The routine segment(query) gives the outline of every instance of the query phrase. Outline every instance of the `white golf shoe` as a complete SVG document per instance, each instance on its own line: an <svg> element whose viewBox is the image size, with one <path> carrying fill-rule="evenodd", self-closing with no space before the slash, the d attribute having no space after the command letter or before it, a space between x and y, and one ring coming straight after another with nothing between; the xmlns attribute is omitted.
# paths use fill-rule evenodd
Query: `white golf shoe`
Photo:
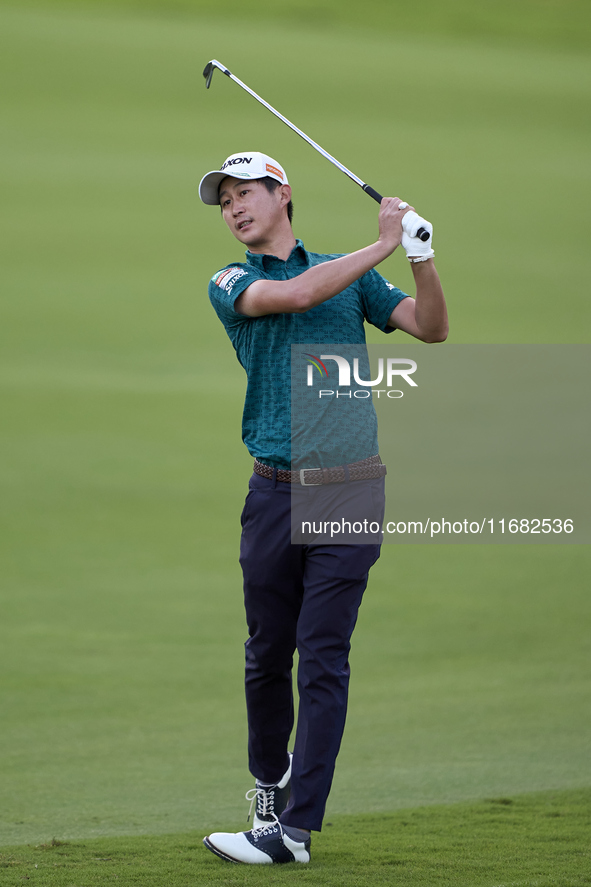
<svg viewBox="0 0 591 887"><path fill-rule="evenodd" d="M297 842L288 836L279 822L275 820L251 831L235 833L214 833L204 838L204 843L207 848L223 859L233 862L251 864L266 864L296 862L306 863L310 862L310 837L304 842Z"/></svg>

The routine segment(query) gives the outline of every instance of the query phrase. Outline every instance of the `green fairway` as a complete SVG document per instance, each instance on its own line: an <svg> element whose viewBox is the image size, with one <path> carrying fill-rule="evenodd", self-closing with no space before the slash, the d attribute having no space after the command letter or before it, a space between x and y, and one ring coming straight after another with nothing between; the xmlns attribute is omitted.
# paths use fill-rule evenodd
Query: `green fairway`
<svg viewBox="0 0 591 887"><path fill-rule="evenodd" d="M410 34L447 36L507 43L514 46L533 45L582 50L589 49L591 34L588 28L589 8L586 0L520 0L519 4L510 0L490 0L477 4L464 0L423 0L419 15L413 6L400 0L367 0L362 4L346 0L299 0L298 4L278 3L274 0L256 0L246 6L241 0L225 0L222 8L217 0L22 0L37 8L71 7L109 10L134 10L141 14L149 13L164 18L177 18L184 15L204 21L231 21L236 28L253 21L272 31L272 25L318 31L327 39L345 28L363 29L365 38L370 32L394 35Z"/></svg>
<svg viewBox="0 0 591 887"><path fill-rule="evenodd" d="M334 817L313 841L311 864L261 867L237 866L216 858L203 847L199 833L142 838L109 838L71 843L55 839L36 846L6 848L0 852L0 884L14 885L26 880L49 887L69 887L74 884L96 885L117 883L182 887L188 885L290 885L296 882L318 887L373 887L377 885L449 885L483 887L582 887L589 884L590 855L588 837L591 820L591 795L589 790L493 798L476 803L413 809L392 814Z"/></svg>
<svg viewBox="0 0 591 887"><path fill-rule="evenodd" d="M449 299L453 342L586 342L589 328L589 63L581 49L588 11L577 30L568 16L554 46L540 16L535 39L525 39L522 25L505 41L501 17L492 42L484 28L395 29L307 26L290 16L232 27L220 13L169 15L110 4L0 5L0 10L3 138L0 336L2 575L0 635L0 846L105 839L85 846L98 857L127 852L138 864L128 882L165 883L166 853L189 861L166 883L248 883L256 876L203 860L199 841L205 830L245 827L247 774L242 674L244 623L238 562L239 515L252 460L239 442L244 376L206 297L207 281L215 271L243 254L214 209L198 203L198 180L236 149L266 150L284 164L294 188L295 230L310 250L355 250L375 237L377 208L356 186L218 72L208 93L200 71L214 55L376 189L410 200L435 223L434 247ZM329 874L348 827L397 826L401 809L570 788L574 795L524 803L534 824L569 825L551 811L588 805L590 742L589 555L587 546L388 547L373 574L354 639L350 715L329 806L329 822L309 884L364 883ZM412 881L411 848L395 848L370 883L585 884L581 844L574 831L546 836L552 847L572 849L572 872L561 856L552 870L541 855L519 870L515 846L506 844L508 867L478 832L479 852L447 881L446 857ZM64 850L10 852L0 878L72 885L68 866L44 882L31 866ZM464 825L466 806L433 813L442 843ZM379 269L404 289L412 279L405 259L398 254ZM105 883L109 876L96 868L75 870L88 883ZM513 823L514 805L478 807ZM120 845L118 835L158 837ZM194 881L190 867L199 857L203 881ZM162 847L162 862L141 862ZM82 849L76 867L92 864Z"/></svg>

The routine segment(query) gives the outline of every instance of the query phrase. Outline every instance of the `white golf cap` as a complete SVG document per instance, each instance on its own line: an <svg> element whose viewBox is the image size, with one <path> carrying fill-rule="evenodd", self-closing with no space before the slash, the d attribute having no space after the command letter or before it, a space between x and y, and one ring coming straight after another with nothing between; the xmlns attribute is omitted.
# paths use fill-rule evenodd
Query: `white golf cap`
<svg viewBox="0 0 591 887"><path fill-rule="evenodd" d="M211 171L202 178L199 187L199 194L202 201L209 205L219 205L218 191L220 182L226 177L231 176L236 178L255 179L270 177L275 179L282 184L289 184L285 171L277 161L265 154L258 152L244 152L230 155L222 165L220 170Z"/></svg>

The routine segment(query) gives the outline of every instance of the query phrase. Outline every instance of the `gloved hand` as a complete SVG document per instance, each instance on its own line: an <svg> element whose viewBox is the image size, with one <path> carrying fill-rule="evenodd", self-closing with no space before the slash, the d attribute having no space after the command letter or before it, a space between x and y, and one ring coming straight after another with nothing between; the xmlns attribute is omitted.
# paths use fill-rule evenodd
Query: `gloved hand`
<svg viewBox="0 0 591 887"><path fill-rule="evenodd" d="M404 215L402 219L402 225L403 231L401 243L405 250L409 261L425 261L434 256L434 252L432 248L432 239L433 225L415 212L411 210ZM415 236L420 227L429 232L429 239L424 242Z"/></svg>

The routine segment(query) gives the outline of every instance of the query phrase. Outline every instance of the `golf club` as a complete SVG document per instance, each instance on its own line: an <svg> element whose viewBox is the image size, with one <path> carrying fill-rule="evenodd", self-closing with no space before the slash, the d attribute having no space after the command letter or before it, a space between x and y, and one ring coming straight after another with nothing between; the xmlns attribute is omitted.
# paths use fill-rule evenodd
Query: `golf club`
<svg viewBox="0 0 591 887"><path fill-rule="evenodd" d="M323 156L355 182L370 196L380 204L383 198L378 192L359 178L319 145L234 75L218 60L212 59L205 67L203 75L206 80L206 88L210 87L211 82L215 68L219 69L274 114ZM423 228L419 228L415 234L421 241L426 242L430 236L429 232Z"/></svg>

